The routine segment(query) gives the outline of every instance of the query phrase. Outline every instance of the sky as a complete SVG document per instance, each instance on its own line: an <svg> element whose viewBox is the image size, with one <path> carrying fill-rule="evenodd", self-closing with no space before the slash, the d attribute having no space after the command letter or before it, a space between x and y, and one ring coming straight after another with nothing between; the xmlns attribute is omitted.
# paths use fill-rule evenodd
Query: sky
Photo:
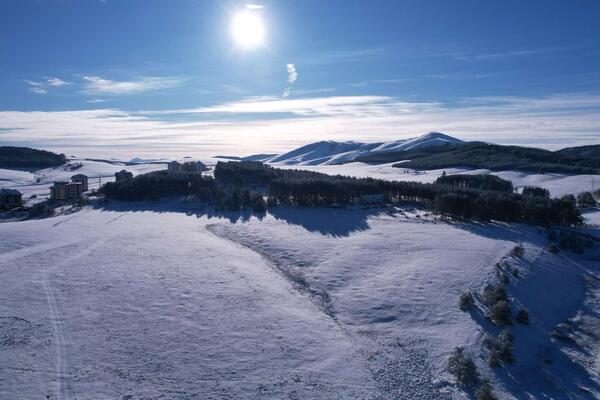
<svg viewBox="0 0 600 400"><path fill-rule="evenodd" d="M318 140L386 141L418 136L433 130L465 139L551 148L600 143L600 4L596 0L547 1L413 0L372 1L352 0L267 0L263 1L153 0L22 0L0 2L0 145L29 146L63 152L69 155L124 158L235 155L282 152ZM245 43L259 33L255 25L239 27L239 15L253 17L265 34L253 43Z"/></svg>

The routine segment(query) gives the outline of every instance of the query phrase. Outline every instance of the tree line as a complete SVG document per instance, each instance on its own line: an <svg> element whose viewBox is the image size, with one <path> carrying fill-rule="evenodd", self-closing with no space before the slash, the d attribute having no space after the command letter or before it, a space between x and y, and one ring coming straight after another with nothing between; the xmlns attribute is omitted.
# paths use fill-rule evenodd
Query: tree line
<svg viewBox="0 0 600 400"><path fill-rule="evenodd" d="M439 182L431 183L392 181L370 178L357 178L338 175L328 175L310 171L276 168L254 161L217 162L214 172L214 178L193 174L170 174L164 170L137 176L129 181L105 184L101 190L107 197L122 200L134 200L157 199L170 196L193 195L216 204L219 209L238 210L243 208L262 209L264 199L262 193L266 193L268 205L283 204L291 206L311 207L359 204L366 197L375 195L380 196L382 202L390 204L412 203L446 216L462 220L494 220L512 222L524 222L542 225L573 225L581 223L581 217L575 203L566 198L556 199L547 197L518 194L508 190L510 182L495 178L483 178L478 175L466 175L452 179L444 177Z"/></svg>

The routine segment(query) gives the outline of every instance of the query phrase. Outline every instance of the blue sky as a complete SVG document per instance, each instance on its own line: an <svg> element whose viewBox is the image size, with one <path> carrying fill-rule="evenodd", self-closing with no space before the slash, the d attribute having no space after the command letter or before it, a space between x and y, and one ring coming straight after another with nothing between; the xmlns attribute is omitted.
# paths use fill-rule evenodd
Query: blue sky
<svg viewBox="0 0 600 400"><path fill-rule="evenodd" d="M555 148L597 142L600 137L600 3L596 1L309 1L257 1L250 11L246 2L177 0L35 1L22 0L0 2L0 143L40 147L84 155L164 156L227 153L277 152L318 139L374 141L399 139L435 130L463 138ZM250 49L242 48L231 38L230 23L238 12L251 12L263 20L266 32L264 44Z"/></svg>

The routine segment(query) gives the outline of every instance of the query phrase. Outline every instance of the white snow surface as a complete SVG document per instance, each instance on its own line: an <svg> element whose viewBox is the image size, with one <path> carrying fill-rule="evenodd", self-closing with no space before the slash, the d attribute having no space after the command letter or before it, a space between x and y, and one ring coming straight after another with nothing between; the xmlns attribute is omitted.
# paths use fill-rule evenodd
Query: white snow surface
<svg viewBox="0 0 600 400"><path fill-rule="evenodd" d="M278 208L259 218L245 214L218 215L199 204L164 203L138 204L111 203L104 209L87 208L80 212L42 220L0 224L0 368L0 398L104 399L143 398L186 399L425 399L466 398L445 372L446 358L454 346L465 346L483 375L489 376L500 398L591 398L598 396L598 342L591 333L599 317L584 307L593 307L598 290L586 285L599 266L567 253L549 254L545 237L534 228L510 225L451 224L410 209L394 215L378 211ZM520 241L525 246L525 258L508 260L521 272L508 286L514 304L530 309L532 326L514 326L517 363L495 373L486 366L480 344L484 333L498 333L479 313L461 313L456 303L463 290L478 290L494 278L494 266ZM572 328L578 339L587 338L585 352L575 352L575 343L554 344L547 335L552 326L578 317Z"/></svg>
<svg viewBox="0 0 600 400"><path fill-rule="evenodd" d="M392 167L396 163L376 164L370 164L359 162L338 165L317 165L313 166L301 165L276 165L277 168L304 169L334 175L342 175L358 177L371 177L380 179L432 183L445 172L447 174L492 174L511 181L516 189L521 189L525 186L538 186L548 189L553 197L558 197L568 194L575 194L600 188L600 175L573 175L553 173L536 174L519 171L492 171L485 169L453 168L419 171L407 168Z"/></svg>
<svg viewBox="0 0 600 400"><path fill-rule="evenodd" d="M166 163L149 163L127 164L120 161L108 160L104 161L98 160L94 161L85 159L72 158L66 165L50 168L42 169L31 172L15 170L0 169L0 187L7 187L16 189L23 193L26 200L33 195L37 196L39 200L49 196L50 188L55 181L70 181L71 177L76 174L83 174L88 176L89 180L89 190L97 189L99 184L114 181L114 173L124 169L130 171L136 175L149 172L156 170L166 169ZM81 164L82 167L71 171L70 166L76 164Z"/></svg>

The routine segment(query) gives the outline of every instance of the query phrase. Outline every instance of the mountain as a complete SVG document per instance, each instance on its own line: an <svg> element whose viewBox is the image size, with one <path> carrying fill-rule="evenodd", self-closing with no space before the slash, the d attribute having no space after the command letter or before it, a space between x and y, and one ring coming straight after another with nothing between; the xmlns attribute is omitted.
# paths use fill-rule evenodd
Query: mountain
<svg viewBox="0 0 600 400"><path fill-rule="evenodd" d="M542 149L525 147L500 145L481 142L469 142L458 144L449 144L442 146L419 148L411 150L369 154L355 160L375 164L398 162L394 167L427 170L460 167L498 171L514 170L543 173L597 174L600 170L600 158L589 157L582 151L587 156L578 156L579 152L573 149L568 150L571 155L566 155L561 151L551 151Z"/></svg>
<svg viewBox="0 0 600 400"><path fill-rule="evenodd" d="M368 155L411 150L449 144L456 144L465 143L461 140L438 132L433 132L414 138L385 142L366 143L351 141L344 142L328 141L322 141L309 144L283 154L273 156L265 155L255 155L244 158L244 160L254 160L261 161L273 164L286 165L326 165L347 163Z"/></svg>

